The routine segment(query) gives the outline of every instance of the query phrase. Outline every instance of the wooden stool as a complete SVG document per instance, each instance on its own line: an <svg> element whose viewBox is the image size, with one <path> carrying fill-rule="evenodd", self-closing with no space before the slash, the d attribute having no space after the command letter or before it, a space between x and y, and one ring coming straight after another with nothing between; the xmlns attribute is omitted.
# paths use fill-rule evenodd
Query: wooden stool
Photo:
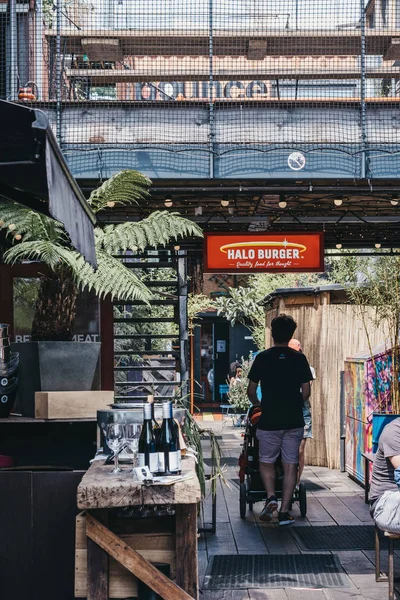
<svg viewBox="0 0 400 600"><path fill-rule="evenodd" d="M375 523L375 578L377 582L389 581L389 600L395 600L394 591L394 540L400 539L400 534L392 533L384 531L384 536L388 538L388 576L382 576L380 569L380 542L379 529Z"/></svg>

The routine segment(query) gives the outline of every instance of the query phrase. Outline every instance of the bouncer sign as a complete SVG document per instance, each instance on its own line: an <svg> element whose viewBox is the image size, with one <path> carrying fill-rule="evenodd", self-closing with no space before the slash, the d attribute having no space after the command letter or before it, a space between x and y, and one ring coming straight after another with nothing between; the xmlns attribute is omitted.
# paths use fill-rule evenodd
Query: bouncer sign
<svg viewBox="0 0 400 600"><path fill-rule="evenodd" d="M205 235L205 272L223 272L232 273L239 272L243 273L256 271L261 272L322 272L324 268L324 261L323 252L324 246L322 233L299 233L223 234L216 234L210 233Z"/></svg>

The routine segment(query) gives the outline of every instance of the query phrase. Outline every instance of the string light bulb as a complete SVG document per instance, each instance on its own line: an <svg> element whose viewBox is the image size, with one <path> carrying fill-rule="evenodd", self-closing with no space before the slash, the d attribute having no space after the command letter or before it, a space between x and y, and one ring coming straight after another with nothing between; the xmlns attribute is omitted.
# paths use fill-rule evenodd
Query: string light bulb
<svg viewBox="0 0 400 600"><path fill-rule="evenodd" d="M376 244L375 242L375 247L376 249L380 249L381 247L381 243L377 242Z"/></svg>
<svg viewBox="0 0 400 600"><path fill-rule="evenodd" d="M224 207L228 207L229 205L229 200L225 198L221 199L221 205Z"/></svg>
<svg viewBox="0 0 400 600"><path fill-rule="evenodd" d="M16 229L16 225L12 223L12 225L11 223L8 227L10 231L14 231Z"/></svg>
<svg viewBox="0 0 400 600"><path fill-rule="evenodd" d="M287 207L287 202L284 200L280 200L278 204L279 208L283 209Z"/></svg>
<svg viewBox="0 0 400 600"><path fill-rule="evenodd" d="M179 251L180 250L180 246L179 245L175 245L174 248L175 251Z"/></svg>
<svg viewBox="0 0 400 600"><path fill-rule="evenodd" d="M342 249L342 244L341 243L337 243L336 246L337 249Z"/></svg>
<svg viewBox="0 0 400 600"><path fill-rule="evenodd" d="M18 234L14 236L14 239L18 241L20 241L22 239L22 235L20 234Z"/></svg>
<svg viewBox="0 0 400 600"><path fill-rule="evenodd" d="M108 201L107 203L107 207L112 208L116 207L115 206L115 202L113 201Z"/></svg>
<svg viewBox="0 0 400 600"><path fill-rule="evenodd" d="M335 198L334 201L335 206L339 207L340 206L342 205L343 201L341 198Z"/></svg>
<svg viewBox="0 0 400 600"><path fill-rule="evenodd" d="M173 203L172 199L170 198L166 198L164 202L165 206L168 208L172 207Z"/></svg>
<svg viewBox="0 0 400 600"><path fill-rule="evenodd" d="M393 206L397 206L399 204L399 200L398 198L393 196L391 200L390 201L391 205Z"/></svg>

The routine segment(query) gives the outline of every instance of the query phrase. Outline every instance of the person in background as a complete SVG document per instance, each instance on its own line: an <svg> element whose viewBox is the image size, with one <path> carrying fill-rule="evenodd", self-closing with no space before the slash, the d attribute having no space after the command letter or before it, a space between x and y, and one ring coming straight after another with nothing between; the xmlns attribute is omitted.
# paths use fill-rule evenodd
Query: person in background
<svg viewBox="0 0 400 600"><path fill-rule="evenodd" d="M236 384L236 383L241 381L242 375L242 366L240 362L239 361L235 361L230 364L230 369L228 382L230 386Z"/></svg>
<svg viewBox="0 0 400 600"><path fill-rule="evenodd" d="M379 529L393 533L400 533L400 418L397 418L384 427L379 439L378 449L374 460L370 490L369 496L371 515Z"/></svg>
<svg viewBox="0 0 400 600"><path fill-rule="evenodd" d="M308 400L310 393L310 382L313 378L306 356L288 347L290 341L297 327L292 317L283 314L273 319L271 329L274 346L257 354L249 373L248 398L255 407L261 405L262 414L258 423L257 434L259 450L260 473L267 495L267 500L260 516L261 520L268 521L272 519L272 514L278 507L275 491L275 461L281 456L284 474L282 500L278 516L280 526L294 524L294 518L288 513L297 479L300 444L304 433L303 403ZM260 403L257 397L257 386L260 381L262 396Z"/></svg>
<svg viewBox="0 0 400 600"><path fill-rule="evenodd" d="M212 365L207 374L207 379L209 386L211 397L211 398L214 402L214 368Z"/></svg>
<svg viewBox="0 0 400 600"><path fill-rule="evenodd" d="M311 408L310 399L307 399L303 405L303 416L305 424L303 438L300 445L299 452L299 462L297 480L297 485L299 485L304 468L305 464L305 448L307 439L312 439L312 423ZM301 353L302 353L302 348L300 342L296 339L292 339L289 343L289 347ZM310 365L310 369L314 380L316 379L315 369ZM310 381L310 386L312 386L312 381Z"/></svg>

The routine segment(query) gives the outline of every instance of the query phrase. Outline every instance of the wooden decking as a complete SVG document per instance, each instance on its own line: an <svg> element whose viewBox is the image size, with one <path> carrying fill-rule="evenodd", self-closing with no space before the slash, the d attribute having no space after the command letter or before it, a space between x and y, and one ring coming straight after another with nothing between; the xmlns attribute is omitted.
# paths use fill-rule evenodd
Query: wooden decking
<svg viewBox="0 0 400 600"><path fill-rule="evenodd" d="M262 523L257 517L262 507L261 503L255 504L254 514L248 512L245 521L239 518L239 491L235 484L231 484L229 488L219 484L217 502L217 534L202 534L199 543L199 575L201 588L209 557L214 554L297 554L303 552L294 535L291 527L280 528L275 524ZM368 507L364 502L364 491L360 486L348 478L347 474L321 467L305 467L304 479L314 484L315 491L307 491L308 509L306 518L301 518L298 507L294 505L292 513L296 519L295 527L355 525L359 526L372 525ZM351 581L352 588L300 589L295 588L203 591L201 600L386 600L388 593L387 583L376 583L374 575L374 551L334 551ZM235 457L240 453L241 431L235 428L225 427L222 433L223 438L220 442L224 457ZM237 468L231 466L226 471L227 480L237 478ZM210 520L210 501L206 500L205 521ZM387 571L386 552L382 550L382 570ZM398 553L395 562L396 571L400 572L400 553ZM220 434L220 424L211 424L216 432ZM327 551L313 551L319 553Z"/></svg>

